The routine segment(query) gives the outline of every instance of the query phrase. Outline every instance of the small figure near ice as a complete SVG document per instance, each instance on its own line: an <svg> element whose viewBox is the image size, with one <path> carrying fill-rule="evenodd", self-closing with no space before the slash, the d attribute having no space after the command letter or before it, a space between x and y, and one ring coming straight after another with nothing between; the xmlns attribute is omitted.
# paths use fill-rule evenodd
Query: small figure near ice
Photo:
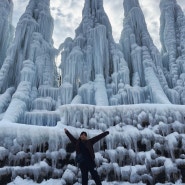
<svg viewBox="0 0 185 185"><path fill-rule="evenodd" d="M82 185L87 185L88 183L88 172L90 172L92 177L97 185L102 185L100 178L95 168L96 168L95 161L94 162L95 156L93 146L93 145L101 139L109 134L109 131L106 131L90 139L87 138L87 133L83 131L84 132L81 132L79 139L77 139L66 129L64 129L64 130L66 134L69 138L71 142L75 145L76 155L76 161L79 165L82 175Z"/></svg>

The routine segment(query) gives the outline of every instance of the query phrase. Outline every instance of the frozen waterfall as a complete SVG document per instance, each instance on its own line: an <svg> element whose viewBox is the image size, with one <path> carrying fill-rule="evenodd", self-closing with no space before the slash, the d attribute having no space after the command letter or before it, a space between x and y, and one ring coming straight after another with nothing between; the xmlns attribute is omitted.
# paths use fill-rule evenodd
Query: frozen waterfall
<svg viewBox="0 0 185 185"><path fill-rule="evenodd" d="M75 150L64 133L64 128L68 128L77 139L82 130L86 131L90 138L104 131L109 130L110 134L94 146L96 158L95 162L103 185L114 185L121 184L128 185L181 184L185 183L185 99L185 16L176 0L160 0L161 15L160 37L162 46L161 54L154 44L147 27L144 16L138 0L123 0L124 13L123 28L119 43L115 43L112 34L112 28L108 17L104 9L103 0L85 0L81 22L75 31L75 38L67 37L58 50L54 48L52 37L54 25L50 10L50 0L30 0L26 9L18 22L13 39L13 29L11 25L13 6L13 0L0 0L0 119L0 184L17 185L29 183L34 184L56 184L58 181L60 185L72 184L81 185L81 173L75 162ZM55 60L57 53L61 54L61 62L58 75ZM89 179L89 184L93 185L94 181Z"/></svg>

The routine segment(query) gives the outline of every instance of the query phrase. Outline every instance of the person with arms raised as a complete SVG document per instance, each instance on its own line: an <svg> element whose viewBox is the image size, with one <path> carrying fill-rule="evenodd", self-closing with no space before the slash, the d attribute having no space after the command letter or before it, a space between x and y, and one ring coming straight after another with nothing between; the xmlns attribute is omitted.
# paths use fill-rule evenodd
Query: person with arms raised
<svg viewBox="0 0 185 185"><path fill-rule="evenodd" d="M71 142L75 145L76 155L76 161L79 165L82 175L82 185L87 185L88 183L88 172L90 172L92 177L96 184L97 185L102 185L101 181L96 169L94 168L96 167L94 159L95 159L94 148L93 150L93 145L101 139L108 135L109 133L109 131L104 132L92 138L88 139L87 137L87 133L83 131L84 132L81 132L80 136L77 140L67 129L64 129L64 131L69 138Z"/></svg>

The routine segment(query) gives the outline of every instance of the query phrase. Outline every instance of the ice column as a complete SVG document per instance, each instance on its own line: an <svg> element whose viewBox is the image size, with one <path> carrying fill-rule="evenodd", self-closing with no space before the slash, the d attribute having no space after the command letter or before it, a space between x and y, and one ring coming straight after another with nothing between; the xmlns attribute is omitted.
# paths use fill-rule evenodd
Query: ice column
<svg viewBox="0 0 185 185"><path fill-rule="evenodd" d="M49 0L40 1L30 0L25 12L21 17L17 25L15 36L13 42L9 48L7 52L7 56L4 62L0 71L0 92L4 92L9 86L15 86L16 89L19 84L22 67L22 62L28 59L32 60L37 66L37 77L43 79L37 83L37 85L48 84L50 85L54 83L50 81L49 76L53 81L56 72L56 68L54 63L54 59L55 51L52 45L53 44L51 36L53 29L53 20L50 14L49 7ZM40 71L39 65L44 65ZM34 51L34 46L38 50Z"/></svg>
<svg viewBox="0 0 185 185"><path fill-rule="evenodd" d="M185 17L183 12L180 6L178 5L176 0L161 0L160 4L161 14L160 20L161 24L160 29L160 38L162 46L163 64L166 78L170 88L174 90L173 94L169 93L169 97L176 103L181 104L185 104L184 99L185 85L183 75L184 77L185 71L185 67L184 63L185 57ZM180 99L178 101L173 99L173 96L175 92Z"/></svg>
<svg viewBox="0 0 185 185"><path fill-rule="evenodd" d="M127 89L128 97L131 97L130 100L133 99L131 93L135 91L135 87L142 92L145 87L144 94L144 101L148 102L149 100L152 104L153 100L151 97L154 97L156 93L154 89L160 89L160 95L167 101L161 101L160 98L155 98L155 103L162 103L168 102L169 104L168 98L166 94L168 89L168 85L164 76L162 67L162 60L159 52L155 46L148 32L144 16L140 7L138 0L124 0L123 7L124 5L124 11L125 15L123 29L121 36L120 41L125 58L128 63L128 65L130 72L130 85L134 87L133 89L131 88ZM153 78L148 78L148 74L147 71L149 71L152 70L152 74L156 81L155 86ZM132 101L128 101L128 103L132 103ZM164 83L166 88L164 90ZM154 90L148 90L152 88ZM150 67L150 70L147 68Z"/></svg>
<svg viewBox="0 0 185 185"><path fill-rule="evenodd" d="M1 0L0 3L0 69L2 65L6 56L6 53L11 41L12 41L13 37L13 33L14 29L12 25L12 18L13 8L13 4L12 0Z"/></svg>
<svg viewBox="0 0 185 185"><path fill-rule="evenodd" d="M118 88L118 83L121 81L127 84L129 83L129 72L128 67L123 54L120 49L115 43L112 34L112 30L111 25L103 7L103 0L86 0L84 6L82 14L82 21L79 26L76 30L76 36L74 39L68 38L65 41L61 46L62 50L61 65L60 65L62 72L62 83L68 82L72 85L73 89L73 99L72 103L79 102L86 104L108 105L110 96L107 96L107 88L112 81L115 85L115 90L117 94ZM100 82L102 84L102 88L97 89L97 83L99 87ZM104 94L103 98L105 98L102 102L100 99L102 98L102 94ZM87 87L90 87L91 90L88 90ZM95 95L93 99L94 93Z"/></svg>

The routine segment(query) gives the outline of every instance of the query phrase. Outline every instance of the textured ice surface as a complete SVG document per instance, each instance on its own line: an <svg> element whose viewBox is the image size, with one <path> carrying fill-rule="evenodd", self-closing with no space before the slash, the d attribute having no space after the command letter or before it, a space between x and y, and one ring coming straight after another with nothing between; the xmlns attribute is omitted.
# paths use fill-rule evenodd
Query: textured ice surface
<svg viewBox="0 0 185 185"><path fill-rule="evenodd" d="M161 12L161 22L160 35L162 47L161 54L154 44L147 29L145 19L139 4L138 0L124 0L124 14L123 29L119 44L114 42L111 25L103 7L103 0L86 0L82 14L82 21L77 29L75 38L68 38L60 45L61 53L60 75L56 72L55 57L58 52L53 46L52 36L53 28L53 20L50 14L50 0L30 0L25 12L21 17L16 28L14 39L10 44L12 33L11 18L13 1L1 0L0 5L0 23L1 27L0 32L0 124L0 182L10 184L77 184L81 184L81 174L74 161L75 155L74 148L70 144L68 139L62 130L67 127L77 139L83 128L88 133L88 137L92 137L108 129L110 134L94 146L96 159L97 170L103 180L103 184L181 184L185 182L184 176L185 170L185 128L184 115L185 93L184 88L185 80L184 67L185 53L185 20L183 12L175 0L161 0L160 6ZM93 180L89 180L89 184L94 184Z"/></svg>

